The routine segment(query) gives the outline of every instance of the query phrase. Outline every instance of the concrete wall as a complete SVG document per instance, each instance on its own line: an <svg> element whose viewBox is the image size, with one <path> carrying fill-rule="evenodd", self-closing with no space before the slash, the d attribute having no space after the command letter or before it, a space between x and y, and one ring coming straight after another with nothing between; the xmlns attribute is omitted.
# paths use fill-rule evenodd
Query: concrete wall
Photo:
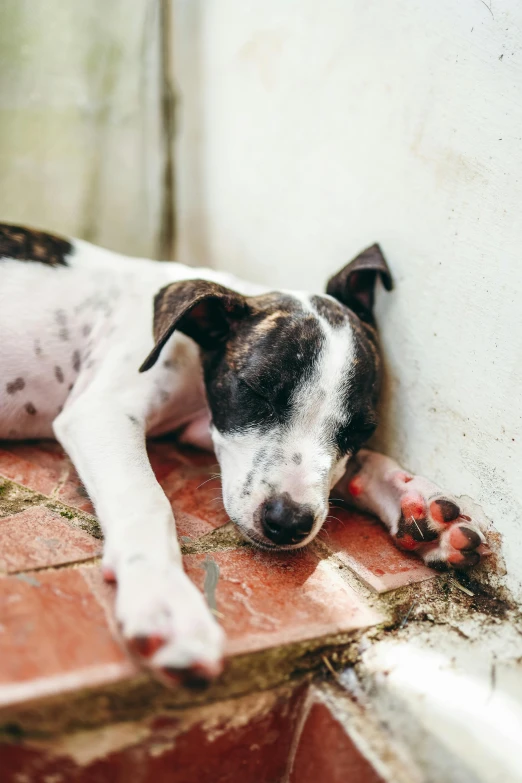
<svg viewBox="0 0 522 783"><path fill-rule="evenodd" d="M467 493L481 503L503 535L509 586L522 595L522 218L522 4L517 0L466 0L429 3L412 0L285 0L212 0L175 0L175 70L181 99L178 115L178 247L180 260L208 263L275 286L321 289L327 276L365 246L379 240L389 260L397 285L395 293L379 297L378 310L390 375L380 444L410 468L430 476L457 493Z"/></svg>
<svg viewBox="0 0 522 783"><path fill-rule="evenodd" d="M163 149L160 121L159 2L114 0L108 3L103 0L2 0L0 7L0 216L3 221L23 222L81 237L124 252L153 255L159 253L162 205Z"/></svg>

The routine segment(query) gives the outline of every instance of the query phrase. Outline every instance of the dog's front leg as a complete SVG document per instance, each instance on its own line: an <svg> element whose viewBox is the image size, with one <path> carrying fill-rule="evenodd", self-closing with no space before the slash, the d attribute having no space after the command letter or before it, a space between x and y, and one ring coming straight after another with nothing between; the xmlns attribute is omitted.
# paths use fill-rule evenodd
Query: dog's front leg
<svg viewBox="0 0 522 783"><path fill-rule="evenodd" d="M126 411L120 400L109 401L106 395L84 394L60 415L54 423L55 434L73 461L94 505L105 536L104 569L106 579L115 578L117 582L116 612L124 635L132 649L166 677L177 678L182 670L207 678L220 672L224 636L200 593L183 571L171 507L152 471L145 447L145 425L138 412Z"/></svg>
<svg viewBox="0 0 522 783"><path fill-rule="evenodd" d="M400 548L418 553L428 565L440 570L450 566L460 569L472 567L478 563L481 555L487 552L484 535L476 522L462 512L456 499L425 478L413 475L401 468L393 459L363 448L349 463L347 472L334 489L334 494L341 494L355 506L376 515L387 527Z"/></svg>

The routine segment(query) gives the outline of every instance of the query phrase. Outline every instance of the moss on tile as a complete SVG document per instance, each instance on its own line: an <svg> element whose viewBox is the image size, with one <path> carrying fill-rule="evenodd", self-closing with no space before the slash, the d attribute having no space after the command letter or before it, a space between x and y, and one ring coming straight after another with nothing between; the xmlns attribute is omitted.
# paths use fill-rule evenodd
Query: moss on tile
<svg viewBox="0 0 522 783"><path fill-rule="evenodd" d="M101 688L65 693L38 703L24 705L16 709L5 709L0 712L0 736L9 741L15 736L35 739L48 737L63 733L88 729L116 722L137 720L149 715L201 705L269 689L284 684L297 685L312 678L325 667L325 657L336 665L345 666L356 661L360 631L310 640L242 656L236 656L230 660L223 675L205 689L195 690L183 687L168 689L146 674Z"/></svg>

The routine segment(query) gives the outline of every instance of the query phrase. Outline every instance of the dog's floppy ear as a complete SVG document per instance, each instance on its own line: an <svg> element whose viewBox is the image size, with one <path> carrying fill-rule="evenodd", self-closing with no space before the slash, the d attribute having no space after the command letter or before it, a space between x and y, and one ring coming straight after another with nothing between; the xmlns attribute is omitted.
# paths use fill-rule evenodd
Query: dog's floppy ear
<svg viewBox="0 0 522 783"><path fill-rule="evenodd" d="M246 315L248 308L246 299L241 295L219 284L204 280L187 280L169 284L158 292L154 299L154 315L153 330L156 345L140 367L140 373L150 369L156 362L164 345L176 329L195 340L202 348L214 348L228 336L232 322Z"/></svg>
<svg viewBox="0 0 522 783"><path fill-rule="evenodd" d="M374 244L361 253L345 267L330 279L327 285L326 293L332 296L355 312L362 320L371 322L373 318L374 293L377 276L380 276L385 289L389 291L394 287L391 274L386 261L378 244Z"/></svg>

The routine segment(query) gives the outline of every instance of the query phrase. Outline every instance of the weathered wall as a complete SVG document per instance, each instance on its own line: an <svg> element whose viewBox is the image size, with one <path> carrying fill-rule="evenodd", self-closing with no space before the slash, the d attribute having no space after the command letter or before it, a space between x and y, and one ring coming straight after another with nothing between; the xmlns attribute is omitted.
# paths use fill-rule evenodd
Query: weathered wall
<svg viewBox="0 0 522 783"><path fill-rule="evenodd" d="M209 3L176 0L176 71L180 93L178 165L179 260L209 263L275 286L321 289L328 275L367 244L380 240L397 282L396 292L379 300L379 316L389 368L389 387L381 444L410 467L478 500L503 534L510 586L522 595L522 261L522 6L518 0L497 0L489 10L486 0L419 2L412 0L303 0L299 2L219 0Z"/></svg>
<svg viewBox="0 0 522 783"><path fill-rule="evenodd" d="M113 249L131 253L155 255L159 250L163 164L159 102L160 80L158 34L158 2L114 0L110 3L98 0L64 2L54 0L5 0L0 5L0 216L3 221L23 222L93 240Z"/></svg>

